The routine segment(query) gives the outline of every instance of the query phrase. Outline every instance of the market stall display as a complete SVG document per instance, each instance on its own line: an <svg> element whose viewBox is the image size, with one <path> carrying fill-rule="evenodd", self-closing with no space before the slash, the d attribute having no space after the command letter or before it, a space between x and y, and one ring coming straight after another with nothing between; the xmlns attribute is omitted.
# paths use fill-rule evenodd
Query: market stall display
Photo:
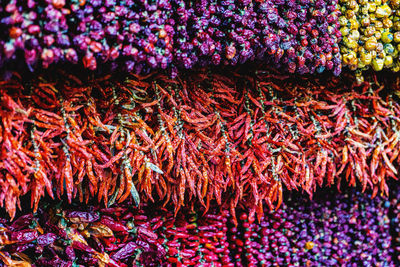
<svg viewBox="0 0 400 267"><path fill-rule="evenodd" d="M92 0L0 1L0 266L282 266L397 266L400 253L399 215L400 91L399 60L400 38L399 1L247 0L172 0Z"/></svg>

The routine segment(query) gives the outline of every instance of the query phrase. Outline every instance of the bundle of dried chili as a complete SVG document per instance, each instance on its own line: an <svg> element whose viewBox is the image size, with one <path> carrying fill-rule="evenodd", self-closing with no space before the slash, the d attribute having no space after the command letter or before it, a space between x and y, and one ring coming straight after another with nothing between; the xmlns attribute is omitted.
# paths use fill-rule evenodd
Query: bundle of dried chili
<svg viewBox="0 0 400 267"><path fill-rule="evenodd" d="M49 201L42 201L37 213L18 214L16 220L0 219L0 266L122 266L225 266L313 265L336 265L340 264L363 265L382 265L393 266L395 259L398 255L396 222L398 214L398 186L391 184L395 192L388 201L378 195L375 199L354 189L341 193L325 190L318 192L312 201L303 195L291 192L279 210L271 211L266 207L259 222L242 207L236 209L239 215L236 225L227 203L221 207L215 203L210 206L208 213L204 215L205 207L195 211L190 207L183 207L176 216L171 206L164 208L158 205L144 206L140 209L133 207L133 201L126 201L105 209L100 204L86 206Z"/></svg>
<svg viewBox="0 0 400 267"><path fill-rule="evenodd" d="M123 266L157 266L164 260L165 252L158 242L158 236L152 231L143 210L129 209L131 202L126 202L118 207L105 209L99 206L90 206L84 209L75 205L67 206L53 203L45 208L40 208L35 215L29 214L20 217L12 223L8 222L2 224L2 236L0 247L0 264L21 264L17 266L47 266L51 264L66 266L74 265ZM144 221L139 219L145 217Z"/></svg>
<svg viewBox="0 0 400 267"><path fill-rule="evenodd" d="M311 196L318 187L335 185L340 188L345 179L350 186L359 185L363 191L372 190L374 196L380 192L387 195L389 190L386 181L390 178L396 179L399 161L399 119L400 108L398 100L399 78L391 81L384 76L371 76L361 84L355 83L353 76L323 80L302 78L296 80L270 70L245 73L234 72L227 76L223 71L214 73L199 71L172 80L159 72L145 77L133 75L120 79L114 77L90 78L83 82L71 74L61 73L52 77L43 75L24 83L17 77L1 84L1 109L2 115L0 138L1 153L0 170L0 202L13 218L20 195L30 193L33 209L37 209L39 199L47 193L51 197L74 199L87 202L93 198L107 205L122 202L131 196L136 206L148 201L174 203L175 213L183 206L199 204L208 209L213 201L220 204L229 203L232 213L239 204L245 205L252 215L262 216L263 204L274 210L282 204L284 190L303 190Z"/></svg>

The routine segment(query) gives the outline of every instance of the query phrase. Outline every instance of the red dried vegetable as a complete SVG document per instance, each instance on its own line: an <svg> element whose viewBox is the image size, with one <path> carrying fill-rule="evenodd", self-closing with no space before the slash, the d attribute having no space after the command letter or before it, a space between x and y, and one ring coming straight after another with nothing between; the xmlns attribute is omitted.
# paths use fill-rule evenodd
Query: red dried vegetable
<svg viewBox="0 0 400 267"><path fill-rule="evenodd" d="M44 75L23 84L18 77L1 83L0 166L0 203L13 218L21 196L31 192L32 207L37 211L39 199L47 193L52 197L74 199L84 202L95 199L109 205L122 202L131 196L137 206L142 202L157 201L174 204L176 214L182 206L201 204L207 211L212 202L229 203L232 213L239 204L250 209L250 216L261 215L265 204L271 209L278 209L283 200L282 190L303 190L311 196L318 186L340 186L345 182L351 186L360 185L363 191L371 190L374 196L388 193L387 179L397 177L399 159L399 118L400 108L397 95L400 79L389 80L383 76L372 76L360 85L355 84L352 76L339 78L325 77L320 79L292 78L267 70L251 73L194 72L173 80L159 72L146 77L132 75L123 79L106 77L81 81L71 74Z"/></svg>
<svg viewBox="0 0 400 267"><path fill-rule="evenodd" d="M4 264L20 264L14 266L46 266L53 264L60 266L70 266L74 264L78 266L94 265L99 266L158 266L164 258L165 254L162 247L157 243L157 236L150 228L150 224L133 219L143 214L144 210L128 209L133 203L126 202L120 206L125 208L121 213L119 208L110 208L106 211L99 206L90 206L83 210L73 206L66 206L61 203L57 205L41 202L42 206L48 206L40 209L35 215L29 214L20 217L13 223L5 222L1 224L2 234L7 240L3 238L0 243L0 267ZM142 232L147 232L156 236L154 239L150 239ZM18 220L19 227L15 229L15 224ZM109 210L112 214L106 215ZM129 229L123 225L129 225Z"/></svg>
<svg viewBox="0 0 400 267"><path fill-rule="evenodd" d="M320 73L327 70L339 76L341 70L341 59L339 48L341 37L339 18L340 14L338 0L328 1L232 1L177 0L173 1L158 0L154 1L141 0L107 1L49 1L22 1L10 0L0 5L0 71L21 70L25 69L31 71L52 66L69 64L73 68L82 66L89 70L100 70L104 72L125 71L146 74L155 69L166 69L175 77L178 68L184 70L204 66L238 65L247 62L256 62L272 65L292 73ZM343 63L349 64L350 58Z"/></svg>
<svg viewBox="0 0 400 267"><path fill-rule="evenodd" d="M129 200L107 208L99 204L93 205L65 204L68 202L42 200L37 213L17 214L17 218L14 222L0 217L0 266L131 266L225 266L318 265L322 264L328 266L344 264L365 266L374 265L393 266L398 255L397 218L399 187L392 182L391 187L394 193L388 200L378 196L374 199L356 189L346 189L344 193L339 193L335 190L325 189L318 192L311 202L306 196L287 191L285 202L279 210L271 211L265 206L264 215L258 221L241 207L237 209L238 213L238 226L226 205L221 206L214 202L206 215L203 207L194 212L192 207L182 207L176 216L170 206L163 208L158 205L143 205L140 209L133 207L133 201Z"/></svg>

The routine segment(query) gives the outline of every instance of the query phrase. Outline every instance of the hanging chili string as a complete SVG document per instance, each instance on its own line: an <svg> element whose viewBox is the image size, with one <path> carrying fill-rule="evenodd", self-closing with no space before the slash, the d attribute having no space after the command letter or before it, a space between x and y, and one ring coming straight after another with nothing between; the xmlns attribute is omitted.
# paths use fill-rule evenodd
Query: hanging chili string
<svg viewBox="0 0 400 267"><path fill-rule="evenodd" d="M107 77L83 82L71 74L43 75L25 84L17 77L1 84L0 165L0 203L13 218L21 196L31 192L32 207L36 210L41 197L47 194L61 198L65 195L70 202L74 197L86 202L95 198L107 205L123 201L132 195L136 205L149 201L163 201L166 205L172 201L176 212L183 206L199 203L207 210L211 202L229 203L232 211L239 205L243 205L260 218L265 203L271 209L278 209L283 200L282 190L303 190L311 196L319 186L361 186L362 191L371 190L373 197L379 193L387 195L389 189L386 182L389 178L397 179L399 160L399 122L400 108L398 100L399 78L390 81L372 76L360 85L355 84L352 76L324 80L293 79L265 70L251 75L234 72L228 75L204 72L195 72L174 80L161 74L153 74L146 77L132 75L123 80Z"/></svg>

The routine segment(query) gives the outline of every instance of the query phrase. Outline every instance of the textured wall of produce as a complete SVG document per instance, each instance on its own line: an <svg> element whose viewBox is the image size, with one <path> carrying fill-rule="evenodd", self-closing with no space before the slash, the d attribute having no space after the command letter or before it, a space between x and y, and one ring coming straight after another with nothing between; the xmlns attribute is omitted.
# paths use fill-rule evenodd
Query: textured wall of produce
<svg viewBox="0 0 400 267"><path fill-rule="evenodd" d="M233 0L219 1L194 0L188 1L179 0L171 1L162 0L152 1L144 0L136 1L130 0L118 1L114 0L100 1L57 0L35 1L10 0L1 2L0 7L0 66L7 69L27 67L32 70L56 63L68 62L82 65L87 68L93 70L100 66L106 70L122 69L139 73L146 73L155 68L169 69L172 75L176 74L177 68L189 69L194 66L215 65L231 65L256 60L273 64L290 72L307 73L321 72L326 69L338 75L341 70L340 53L338 44L341 39L338 20L339 12L337 1L282 0L270 1Z"/></svg>
<svg viewBox="0 0 400 267"><path fill-rule="evenodd" d="M306 191L310 196L318 187L333 186L340 188L343 184L357 186L374 194L389 194L388 179L397 178L400 158L399 127L400 108L398 98L400 78L368 76L370 80L356 86L353 77L310 79L291 79L280 74L260 70L247 75L232 71L228 74L196 72L173 80L160 74L144 77L129 76L121 79L107 77L85 80L66 73L39 76L27 82L16 78L1 83L0 120L0 202L13 218L20 196L30 192L33 209L37 210L39 199L46 194L56 198L103 201L107 205L133 197L137 205L142 201L156 201L173 202L176 211L184 205L196 203L208 208L214 199L219 203L228 202L232 210L243 202L252 214L262 215L263 204L273 209L280 206L283 200L282 188Z"/></svg>
<svg viewBox="0 0 400 267"><path fill-rule="evenodd" d="M392 246L394 251L393 258L395 260L400 263L400 223L399 225L400 219L400 187L398 184L397 186L392 188L394 189L392 196L391 194L391 208L389 212L389 214L391 221L391 234L393 235Z"/></svg>
<svg viewBox="0 0 400 267"><path fill-rule="evenodd" d="M355 1L311 1L307 0L297 1L253 1L249 0L237 1L182 1L146 1L73 1L69 0L25 1L12 0L0 4L0 67L36 69L60 62L68 62L81 65L92 70L101 65L104 70L121 69L138 73L146 73L155 68L168 69L173 76L178 68L185 69L197 66L228 64L232 65L256 60L268 63L291 72L306 73L322 72L327 69L338 75L342 64L353 70L365 70L371 67L376 71L388 68L397 72L400 68L398 57L400 41L399 0Z"/></svg>
<svg viewBox="0 0 400 267"><path fill-rule="evenodd" d="M385 0L368 1L364 0L354 1L343 1L340 2L342 15L339 17L339 21L343 38L343 43L341 47L341 51L343 56L343 65L348 67L353 70L359 69L364 70L372 67L375 71L379 71L386 67L396 72L400 70L399 52L400 50L400 1L396 0L389 1Z"/></svg>
<svg viewBox="0 0 400 267"><path fill-rule="evenodd" d="M324 192L311 202L303 196L290 196L282 208L275 212L265 211L265 215L259 221L245 213L239 212L240 218L236 226L229 210L212 207L209 213L203 216L186 208L175 217L172 209L153 207L133 208L133 203L127 202L107 208L89 205L85 208L74 206L42 202L37 214L27 213L19 216L12 222L0 218L1 235L0 252L0 266L85 266L199 266L283 266L395 266L396 261L394 251L400 251L400 243L390 236L392 229L395 238L399 231L396 223L390 229L390 219L394 221L400 210L398 206L399 191L394 192L394 197L390 200L379 197L372 199L368 195L352 190L342 194Z"/></svg>

